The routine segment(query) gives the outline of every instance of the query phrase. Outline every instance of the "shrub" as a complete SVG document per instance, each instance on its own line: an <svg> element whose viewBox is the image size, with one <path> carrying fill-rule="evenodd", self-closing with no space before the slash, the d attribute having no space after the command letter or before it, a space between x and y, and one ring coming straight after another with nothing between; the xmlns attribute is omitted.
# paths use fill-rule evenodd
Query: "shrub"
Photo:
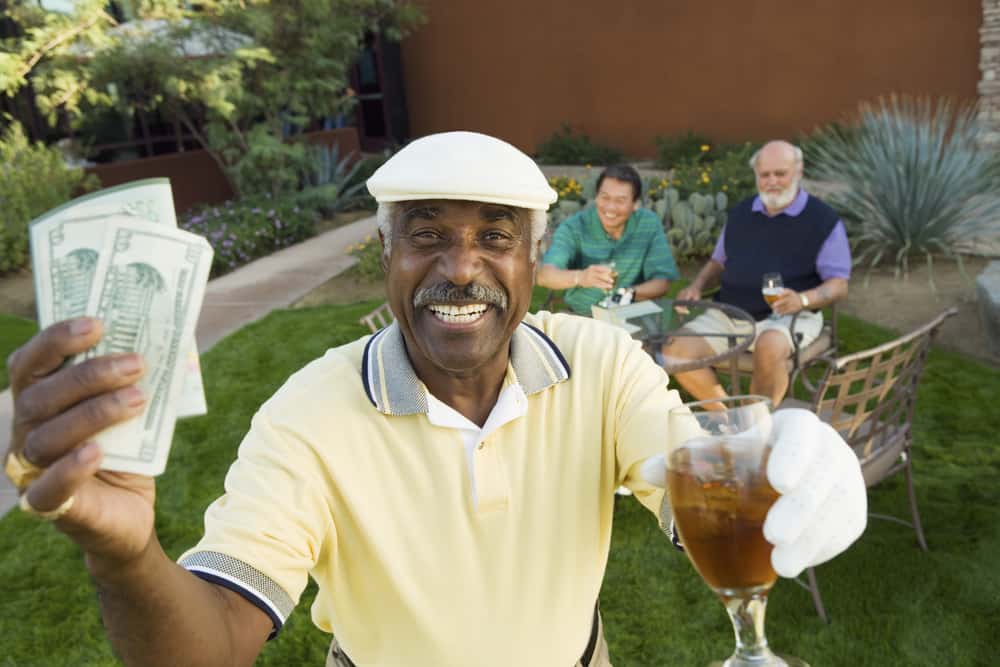
<svg viewBox="0 0 1000 667"><path fill-rule="evenodd" d="M583 186L576 178L565 176L556 176L548 179L549 184L557 193L558 197L557 201L568 200L583 202L585 201L583 194Z"/></svg>
<svg viewBox="0 0 1000 667"><path fill-rule="evenodd" d="M28 223L37 216L71 199L74 195L94 189L99 185L97 178L78 169L67 167L58 150L29 142L20 125L14 123L0 137L0 274L20 269L28 263Z"/></svg>
<svg viewBox="0 0 1000 667"><path fill-rule="evenodd" d="M585 134L574 134L569 124L565 123L554 134L539 145L537 152L537 160L544 164L588 165L593 164L605 165L618 163L623 160L623 153L616 149L595 143Z"/></svg>
<svg viewBox="0 0 1000 667"><path fill-rule="evenodd" d="M367 236L363 242L349 248L349 254L359 259L355 269L361 278L372 282L381 281L384 276L382 261L382 245L377 237Z"/></svg>
<svg viewBox="0 0 1000 667"><path fill-rule="evenodd" d="M299 142L286 142L270 133L263 124L254 126L247 136L245 148L240 152L233 148L228 148L223 152L228 156L238 155L238 158L230 169L230 173L239 193L243 197L256 197L267 195L279 197L299 191L302 174L306 169L309 162L306 146ZM215 141L221 141L215 132L213 136Z"/></svg>
<svg viewBox="0 0 1000 667"><path fill-rule="evenodd" d="M813 170L818 178L844 184L826 198L842 215L855 251L855 263L874 266L885 258L895 266L896 272L908 273L910 258L923 255L930 267L934 253L960 259L958 252L987 233L996 233L1000 216L1000 198L994 152L980 143L982 129L975 107L924 98L892 97L861 107L860 130L854 138L834 135L816 149L817 163Z"/></svg>
<svg viewBox="0 0 1000 667"><path fill-rule="evenodd" d="M750 196L756 194L756 183L753 171L749 164L749 159L758 147L750 142L722 150L711 163L686 162L675 167L668 185L677 188L683 198L688 198L693 193L713 196L718 192L726 193L730 207Z"/></svg>
<svg viewBox="0 0 1000 667"><path fill-rule="evenodd" d="M291 199L276 200L267 196L236 201L229 201L217 206L205 206L183 217L179 225L183 229L204 236L212 246L215 252L211 274L215 278L255 259L311 237L315 232L317 216L316 211L299 206Z"/></svg>
<svg viewBox="0 0 1000 667"><path fill-rule="evenodd" d="M712 150L712 142L706 137L689 130L684 134L676 137L666 136L657 136L654 140L656 147L656 166L661 169L671 169L682 163L703 163L713 159Z"/></svg>

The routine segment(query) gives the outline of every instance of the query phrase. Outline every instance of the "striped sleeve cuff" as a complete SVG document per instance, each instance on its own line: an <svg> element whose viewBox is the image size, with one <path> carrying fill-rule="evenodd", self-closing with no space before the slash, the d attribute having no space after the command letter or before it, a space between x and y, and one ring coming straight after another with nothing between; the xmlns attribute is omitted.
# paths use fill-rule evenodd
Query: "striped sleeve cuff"
<svg viewBox="0 0 1000 667"><path fill-rule="evenodd" d="M264 612L272 620L273 630L268 639L275 637L294 608L295 604L290 596L275 582L270 578L246 563L228 555L211 551L201 551L188 554L178 563L183 567L205 581L224 587L240 595Z"/></svg>

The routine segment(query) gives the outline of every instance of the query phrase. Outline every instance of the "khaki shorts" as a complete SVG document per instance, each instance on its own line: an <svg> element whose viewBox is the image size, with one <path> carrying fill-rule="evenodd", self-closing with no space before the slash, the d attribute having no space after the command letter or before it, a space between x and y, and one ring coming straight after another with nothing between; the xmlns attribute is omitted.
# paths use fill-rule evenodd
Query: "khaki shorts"
<svg viewBox="0 0 1000 667"><path fill-rule="evenodd" d="M701 334L713 333L718 334L740 333L749 332L750 324L744 321L735 321L719 309L710 309L683 325L683 329ZM799 345L804 348L819 336L823 325L823 317L821 312L802 310L795 324L795 332L799 339ZM794 347L789 327L794 315L785 315L773 320L769 318L756 322L754 336L755 341L764 331L775 330L781 332L785 337L790 347ZM725 336L707 336L703 339L713 350L715 354L721 354L728 348L729 342Z"/></svg>
<svg viewBox="0 0 1000 667"><path fill-rule="evenodd" d="M608 647L603 634L603 621L598 617L598 625L597 640L589 665L584 665L580 660L572 667L612 667L609 656ZM355 667L341 650L335 638L331 644L326 661L326 667ZM411 665L420 665L419 660L415 660Z"/></svg>

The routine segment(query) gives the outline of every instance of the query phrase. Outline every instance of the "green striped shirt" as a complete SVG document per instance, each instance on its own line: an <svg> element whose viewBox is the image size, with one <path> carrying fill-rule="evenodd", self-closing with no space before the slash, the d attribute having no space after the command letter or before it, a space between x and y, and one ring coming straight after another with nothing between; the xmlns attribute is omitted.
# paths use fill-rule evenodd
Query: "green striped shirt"
<svg viewBox="0 0 1000 667"><path fill-rule="evenodd" d="M603 228L594 206L590 206L565 220L555 230L551 245L541 261L561 269L582 269L591 265L614 261L618 276L616 287L628 287L655 279L675 280L680 276L660 220L653 211L640 208L630 216L620 239L612 239ZM590 316L592 306L604 298L604 292L596 288L570 288L564 292L564 301L574 312Z"/></svg>

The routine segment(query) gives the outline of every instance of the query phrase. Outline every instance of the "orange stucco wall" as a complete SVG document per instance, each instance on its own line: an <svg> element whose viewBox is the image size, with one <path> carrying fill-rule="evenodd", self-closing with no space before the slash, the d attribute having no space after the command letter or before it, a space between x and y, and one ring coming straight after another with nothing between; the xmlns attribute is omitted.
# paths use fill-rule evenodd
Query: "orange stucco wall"
<svg viewBox="0 0 1000 667"><path fill-rule="evenodd" d="M655 136L697 130L720 142L788 137L854 110L858 102L894 92L945 95L974 101L979 74L979 29L982 19L981 0L832 0L828 2L793 2L777 0L623 0L619 2L552 0L420 0L429 21L403 43L403 66L412 137L448 129L471 129L499 135L529 152L565 122L636 157L653 155Z"/></svg>

